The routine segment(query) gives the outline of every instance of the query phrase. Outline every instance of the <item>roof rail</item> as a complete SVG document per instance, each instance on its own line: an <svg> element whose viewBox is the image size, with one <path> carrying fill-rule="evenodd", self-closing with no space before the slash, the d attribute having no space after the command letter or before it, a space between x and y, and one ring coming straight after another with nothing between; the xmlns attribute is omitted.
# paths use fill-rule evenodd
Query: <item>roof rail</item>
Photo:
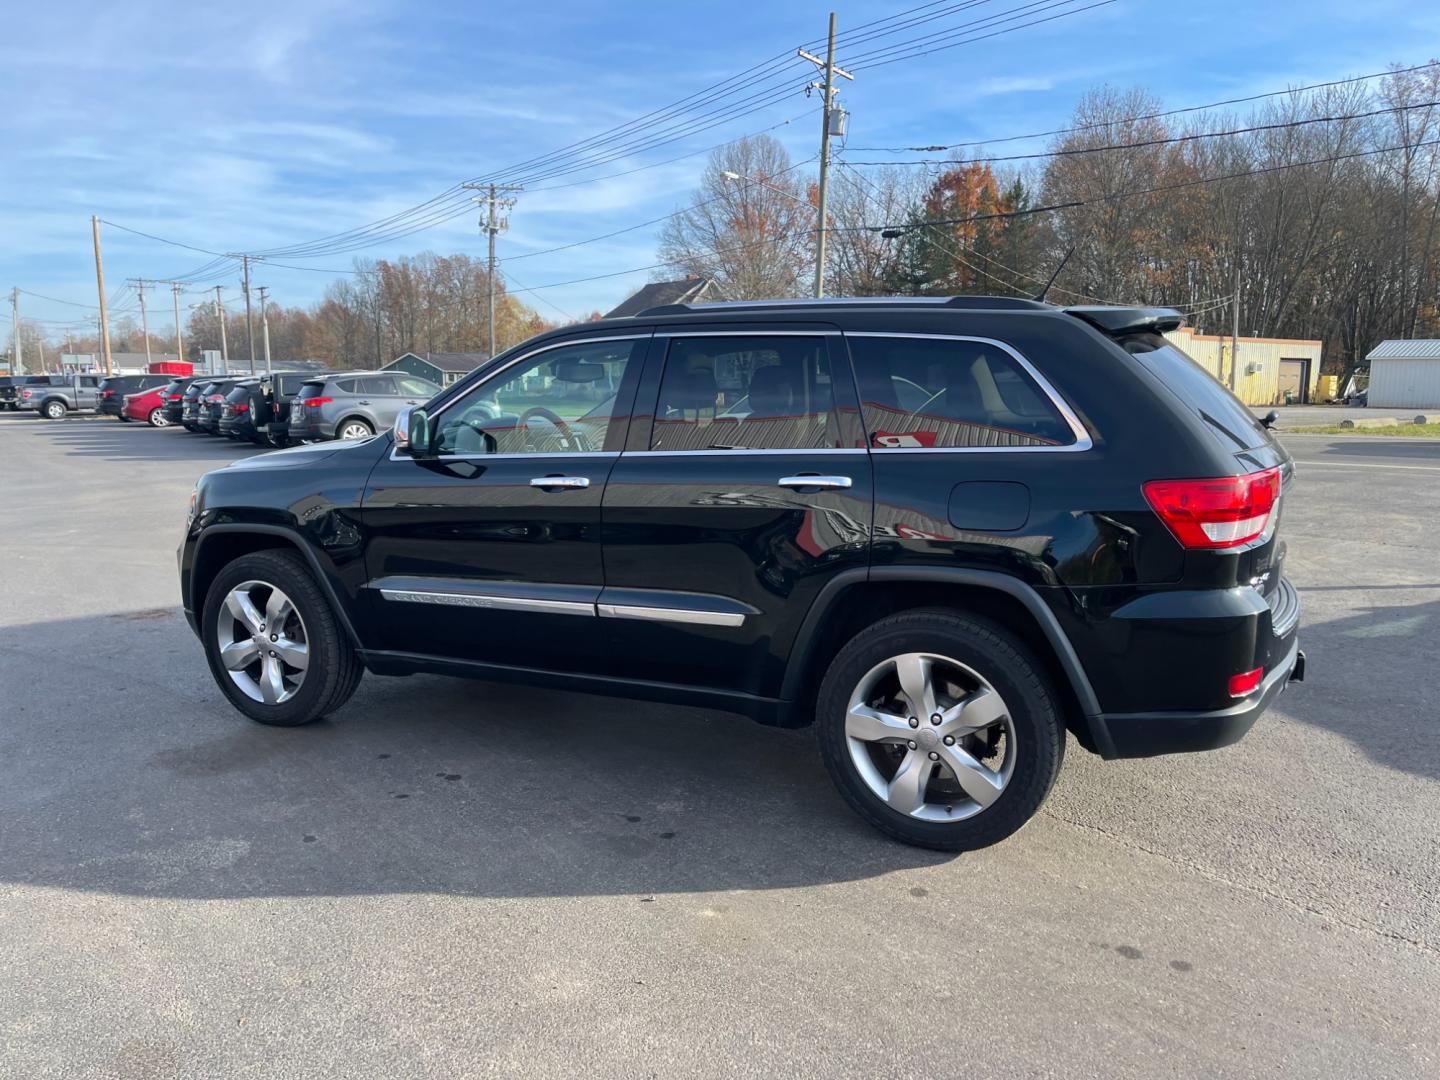
<svg viewBox="0 0 1440 1080"><path fill-rule="evenodd" d="M1182 325L1184 318L1180 312L1172 308L1107 306L1071 306L1063 309L1066 313L1077 317L1110 334L1146 332L1164 333L1175 330Z"/></svg>
<svg viewBox="0 0 1440 1080"><path fill-rule="evenodd" d="M1027 298L972 295L946 297L936 296L831 297L665 304L642 310L633 317L648 317L695 312L719 312L757 309L778 310L802 310L812 308L875 307L949 307L973 310L1054 310L1054 306Z"/></svg>

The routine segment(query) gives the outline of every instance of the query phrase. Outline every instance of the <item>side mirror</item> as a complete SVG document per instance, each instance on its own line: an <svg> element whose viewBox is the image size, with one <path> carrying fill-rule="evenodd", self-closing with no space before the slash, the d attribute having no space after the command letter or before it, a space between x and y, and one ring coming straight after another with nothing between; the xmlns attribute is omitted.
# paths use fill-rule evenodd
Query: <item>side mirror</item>
<svg viewBox="0 0 1440 1080"><path fill-rule="evenodd" d="M430 451L430 428L428 415L422 406L407 406L398 413L394 428L395 450L417 457L429 456Z"/></svg>
<svg viewBox="0 0 1440 1080"><path fill-rule="evenodd" d="M1270 429L1280 418L1278 411L1272 409L1262 418L1260 422L1266 429Z"/></svg>

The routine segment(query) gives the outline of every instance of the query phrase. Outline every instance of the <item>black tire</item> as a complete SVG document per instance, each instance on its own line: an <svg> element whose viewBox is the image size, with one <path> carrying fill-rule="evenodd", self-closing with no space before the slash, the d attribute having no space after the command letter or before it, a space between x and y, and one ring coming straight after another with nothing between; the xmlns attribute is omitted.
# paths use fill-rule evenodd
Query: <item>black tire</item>
<svg viewBox="0 0 1440 1080"><path fill-rule="evenodd" d="M259 723L276 726L299 726L319 719L339 709L352 695L363 675L363 668L344 630L339 624L326 597L299 555L289 551L268 550L241 556L225 566L212 582L204 603L201 627L206 657L218 687L238 710ZM220 607L231 589L250 579L275 585L289 597L305 626L309 658L305 676L293 697L271 706L250 698L237 686L220 660L217 627Z"/></svg>
<svg viewBox="0 0 1440 1080"><path fill-rule="evenodd" d="M65 418L68 409L63 400L53 399L43 403L39 413L48 420L60 420Z"/></svg>
<svg viewBox="0 0 1440 1080"><path fill-rule="evenodd" d="M1055 692L1038 661L1027 646L1004 629L985 620L942 610L916 610L887 617L864 629L840 649L825 674L817 698L816 725L824 764L844 799L858 815L880 831L907 844L945 851L967 851L989 846L1015 833L1038 811L1052 787L1062 764L1065 736ZM1015 734L1013 773L994 803L962 821L922 821L892 808L866 784L851 756L845 729L851 693L869 671L889 658L912 652L934 653L960 662L985 679L1004 699Z"/></svg>
<svg viewBox="0 0 1440 1080"><path fill-rule="evenodd" d="M125 423L130 422L130 418L122 413L118 414L117 418L120 422Z"/></svg>

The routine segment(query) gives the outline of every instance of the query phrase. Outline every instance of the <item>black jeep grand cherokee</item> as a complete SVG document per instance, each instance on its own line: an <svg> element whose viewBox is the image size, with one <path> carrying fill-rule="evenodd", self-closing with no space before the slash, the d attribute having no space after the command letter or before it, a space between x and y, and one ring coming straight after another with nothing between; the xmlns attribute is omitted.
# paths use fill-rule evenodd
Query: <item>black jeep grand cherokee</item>
<svg viewBox="0 0 1440 1080"><path fill-rule="evenodd" d="M1106 759L1208 749L1236 742L1304 665L1297 643L1298 595L1282 574L1284 546L1275 533L1293 464L1244 406L1160 335L1181 321L1173 310L1057 307L1013 298L676 305L542 335L502 355L375 438L268 453L206 475L197 487L179 563L184 604L220 687L240 711L263 723L297 726L340 708L366 670L389 676L424 671L549 685L723 708L778 726L816 723L824 761L845 799L868 822L906 842L955 851L999 841L1036 813L1060 770L1066 732Z"/></svg>

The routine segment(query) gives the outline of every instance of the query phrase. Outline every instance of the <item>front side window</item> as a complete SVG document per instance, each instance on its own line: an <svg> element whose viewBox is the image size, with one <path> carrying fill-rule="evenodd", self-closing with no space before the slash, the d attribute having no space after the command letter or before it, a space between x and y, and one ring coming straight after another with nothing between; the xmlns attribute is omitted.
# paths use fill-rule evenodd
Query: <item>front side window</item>
<svg viewBox="0 0 1440 1080"><path fill-rule="evenodd" d="M822 336L754 335L674 338L669 345L649 449L659 451L834 448L840 446L826 339Z"/></svg>
<svg viewBox="0 0 1440 1080"><path fill-rule="evenodd" d="M1012 355L991 342L945 338L913 338L855 335L849 342L862 402L862 414L872 449L893 449L1063 446L1075 442L1075 435L1053 402Z"/></svg>
<svg viewBox="0 0 1440 1080"><path fill-rule="evenodd" d="M521 361L477 385L445 409L436 420L435 446L439 453L484 454L582 453L603 451L619 432L612 433L617 397L627 371L632 371L644 342L637 339L585 342L555 348Z"/></svg>

